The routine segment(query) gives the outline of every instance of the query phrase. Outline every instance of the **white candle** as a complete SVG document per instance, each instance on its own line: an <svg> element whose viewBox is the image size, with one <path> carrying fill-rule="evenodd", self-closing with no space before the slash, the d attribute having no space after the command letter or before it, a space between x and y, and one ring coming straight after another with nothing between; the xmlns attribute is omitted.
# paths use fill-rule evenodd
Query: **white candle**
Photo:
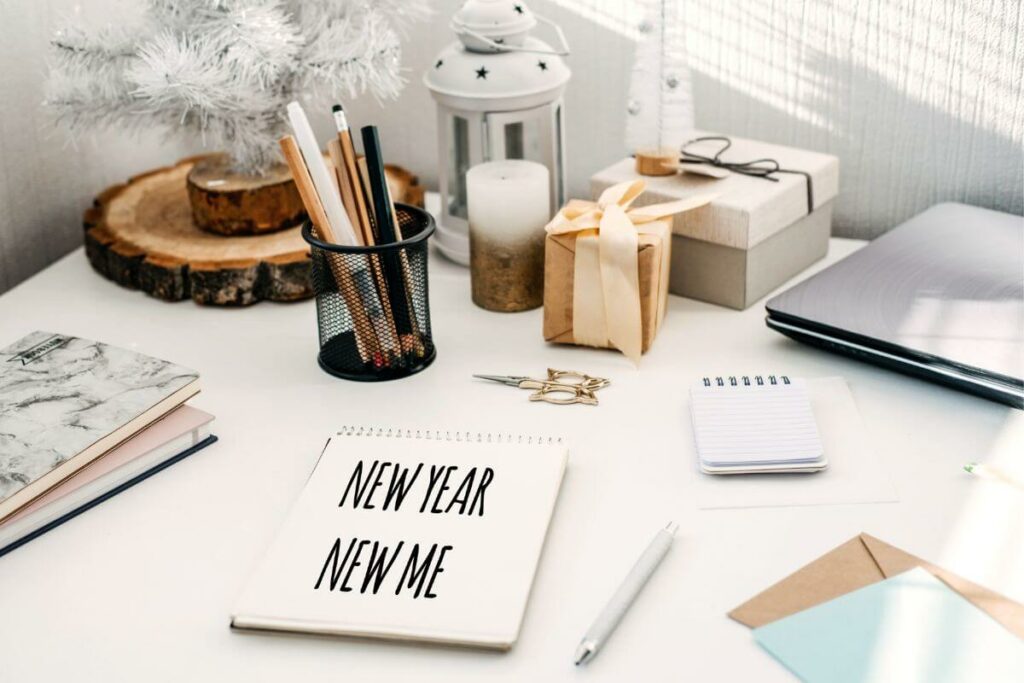
<svg viewBox="0 0 1024 683"><path fill-rule="evenodd" d="M466 176L473 298L475 303L490 310L513 311L539 307L543 300L544 227L551 216L549 171L543 164L522 160L501 160L480 164L470 169Z"/></svg>
<svg viewBox="0 0 1024 683"><path fill-rule="evenodd" d="M535 162L522 160L502 160L488 162L472 167L466 174L468 209L468 219L471 231L475 230L491 238L506 241L529 239L550 220L549 181L549 172L546 166Z"/></svg>

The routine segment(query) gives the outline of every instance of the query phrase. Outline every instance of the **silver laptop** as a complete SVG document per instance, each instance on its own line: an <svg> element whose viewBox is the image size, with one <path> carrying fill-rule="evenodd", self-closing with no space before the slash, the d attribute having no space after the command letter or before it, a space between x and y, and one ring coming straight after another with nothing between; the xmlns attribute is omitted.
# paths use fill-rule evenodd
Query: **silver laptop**
<svg viewBox="0 0 1024 683"><path fill-rule="evenodd" d="M953 203L938 204L900 225L843 260L766 302L768 326L797 340L845 354L1024 409L1024 217Z"/></svg>

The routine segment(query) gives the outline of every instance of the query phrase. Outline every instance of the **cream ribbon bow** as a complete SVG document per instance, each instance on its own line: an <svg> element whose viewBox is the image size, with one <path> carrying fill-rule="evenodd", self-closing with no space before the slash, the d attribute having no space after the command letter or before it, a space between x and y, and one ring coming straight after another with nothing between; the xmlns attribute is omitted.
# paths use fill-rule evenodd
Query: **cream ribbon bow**
<svg viewBox="0 0 1024 683"><path fill-rule="evenodd" d="M549 235L578 233L575 248L573 311L573 336L576 343L589 346L617 348L638 365L642 351L641 309L638 264L638 234L656 232L644 226L665 217L693 209L711 202L718 194L702 194L670 202L632 208L631 204L644 190L644 181L638 179L617 184L606 189L596 202L571 201L546 228Z"/></svg>

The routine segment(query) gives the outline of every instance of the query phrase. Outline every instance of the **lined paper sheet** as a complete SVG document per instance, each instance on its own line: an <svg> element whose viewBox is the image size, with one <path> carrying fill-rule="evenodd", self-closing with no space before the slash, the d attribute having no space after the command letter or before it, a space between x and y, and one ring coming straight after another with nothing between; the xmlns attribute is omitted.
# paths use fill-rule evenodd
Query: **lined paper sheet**
<svg viewBox="0 0 1024 683"><path fill-rule="evenodd" d="M698 455L705 465L714 467L754 465L803 464L819 460L824 451L805 382L798 379L786 384L698 385L691 390L691 412Z"/></svg>

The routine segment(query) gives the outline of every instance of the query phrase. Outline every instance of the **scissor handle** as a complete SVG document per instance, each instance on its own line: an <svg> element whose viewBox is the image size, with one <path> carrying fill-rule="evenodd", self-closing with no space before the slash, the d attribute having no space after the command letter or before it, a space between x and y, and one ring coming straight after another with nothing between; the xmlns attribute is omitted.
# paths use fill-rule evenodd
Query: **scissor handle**
<svg viewBox="0 0 1024 683"><path fill-rule="evenodd" d="M593 392L579 385L564 384L556 382L546 382L534 393L529 396L531 401L542 401L558 405L567 405L579 403L589 405L597 405L598 401ZM564 394L568 396L562 397L557 394Z"/></svg>
<svg viewBox="0 0 1024 683"><path fill-rule="evenodd" d="M591 376L577 371L567 370L557 370L552 368L548 368L548 380L572 386L576 386L584 388L590 391L595 391L610 385L610 380L603 378ZM565 381L567 380L579 380L577 381Z"/></svg>
<svg viewBox="0 0 1024 683"><path fill-rule="evenodd" d="M546 390L551 392L560 391L567 393L582 393L592 394L595 388L600 388L601 385L594 387L588 381L578 382L566 382L554 380L540 380L528 378L519 381L517 386L521 389L532 389L541 391Z"/></svg>

